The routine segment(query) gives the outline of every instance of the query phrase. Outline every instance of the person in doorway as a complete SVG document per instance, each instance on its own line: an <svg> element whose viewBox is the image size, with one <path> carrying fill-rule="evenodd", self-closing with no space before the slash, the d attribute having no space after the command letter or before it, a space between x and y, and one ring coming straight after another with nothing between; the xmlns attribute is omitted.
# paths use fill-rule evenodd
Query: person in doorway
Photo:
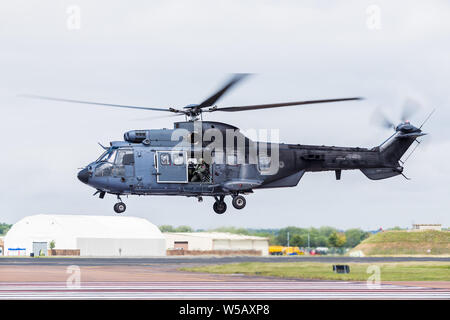
<svg viewBox="0 0 450 320"><path fill-rule="evenodd" d="M191 180L193 182L200 182L204 181L205 178L208 170L208 167L204 159L200 159L198 164L196 165L195 170L193 176Z"/></svg>

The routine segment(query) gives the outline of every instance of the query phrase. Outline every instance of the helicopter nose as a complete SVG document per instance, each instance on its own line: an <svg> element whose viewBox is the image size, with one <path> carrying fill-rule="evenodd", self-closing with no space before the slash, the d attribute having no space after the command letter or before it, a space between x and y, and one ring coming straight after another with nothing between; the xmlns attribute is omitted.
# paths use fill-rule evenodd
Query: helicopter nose
<svg viewBox="0 0 450 320"><path fill-rule="evenodd" d="M77 176L80 181L86 184L88 183L89 178L89 174L87 169L86 168L82 170L78 173L78 175Z"/></svg>

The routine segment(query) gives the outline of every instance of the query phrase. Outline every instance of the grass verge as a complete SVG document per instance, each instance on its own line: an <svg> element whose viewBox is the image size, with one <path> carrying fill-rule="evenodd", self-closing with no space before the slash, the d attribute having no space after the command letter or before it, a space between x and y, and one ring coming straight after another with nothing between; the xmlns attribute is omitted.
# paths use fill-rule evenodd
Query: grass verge
<svg viewBox="0 0 450 320"><path fill-rule="evenodd" d="M380 269L380 281L450 281L450 262L412 262L390 263L348 263L350 270L350 274L338 274L333 272L332 263L306 263L302 262L280 263L251 262L249 263L242 263L180 268L183 271L222 274L239 274L261 276L270 276L284 278L315 279L330 280L342 280L365 281L374 273L367 269L371 266L378 266Z"/></svg>

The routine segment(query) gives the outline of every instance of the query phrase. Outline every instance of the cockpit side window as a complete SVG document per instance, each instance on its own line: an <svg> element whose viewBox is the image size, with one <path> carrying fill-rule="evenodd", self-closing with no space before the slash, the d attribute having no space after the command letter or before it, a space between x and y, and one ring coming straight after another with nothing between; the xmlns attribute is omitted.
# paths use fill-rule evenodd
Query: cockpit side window
<svg viewBox="0 0 450 320"><path fill-rule="evenodd" d="M115 158L113 172L113 176L118 177L123 177L127 175L133 175L130 173L134 170L129 168L128 169L125 167L130 166L134 166L134 153L132 149L117 149L117 154Z"/></svg>
<svg viewBox="0 0 450 320"><path fill-rule="evenodd" d="M134 155L133 150L129 149L119 149L115 160L115 164L119 166L126 165L133 165L134 163Z"/></svg>

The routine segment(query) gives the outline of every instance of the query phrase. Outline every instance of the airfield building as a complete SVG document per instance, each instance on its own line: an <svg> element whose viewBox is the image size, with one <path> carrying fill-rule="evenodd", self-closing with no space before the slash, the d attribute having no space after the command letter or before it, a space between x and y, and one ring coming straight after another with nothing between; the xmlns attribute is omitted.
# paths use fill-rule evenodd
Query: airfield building
<svg viewBox="0 0 450 320"><path fill-rule="evenodd" d="M433 230L437 231L441 231L442 229L442 225L440 224L413 224L413 226L412 230L415 231Z"/></svg>
<svg viewBox="0 0 450 320"><path fill-rule="evenodd" d="M165 233L167 249L169 254L174 251L183 251L188 253L186 254L225 254L228 252L236 254L245 253L250 254L253 252L258 255L268 256L269 252L268 248L269 244L268 238L255 236L251 236L217 232L193 232L191 233Z"/></svg>
<svg viewBox="0 0 450 320"><path fill-rule="evenodd" d="M133 217L73 215L47 215L41 214L26 217L14 224L4 238L4 255L10 256L51 255L109 256L165 256L166 248L165 238L158 228L146 219Z"/></svg>

